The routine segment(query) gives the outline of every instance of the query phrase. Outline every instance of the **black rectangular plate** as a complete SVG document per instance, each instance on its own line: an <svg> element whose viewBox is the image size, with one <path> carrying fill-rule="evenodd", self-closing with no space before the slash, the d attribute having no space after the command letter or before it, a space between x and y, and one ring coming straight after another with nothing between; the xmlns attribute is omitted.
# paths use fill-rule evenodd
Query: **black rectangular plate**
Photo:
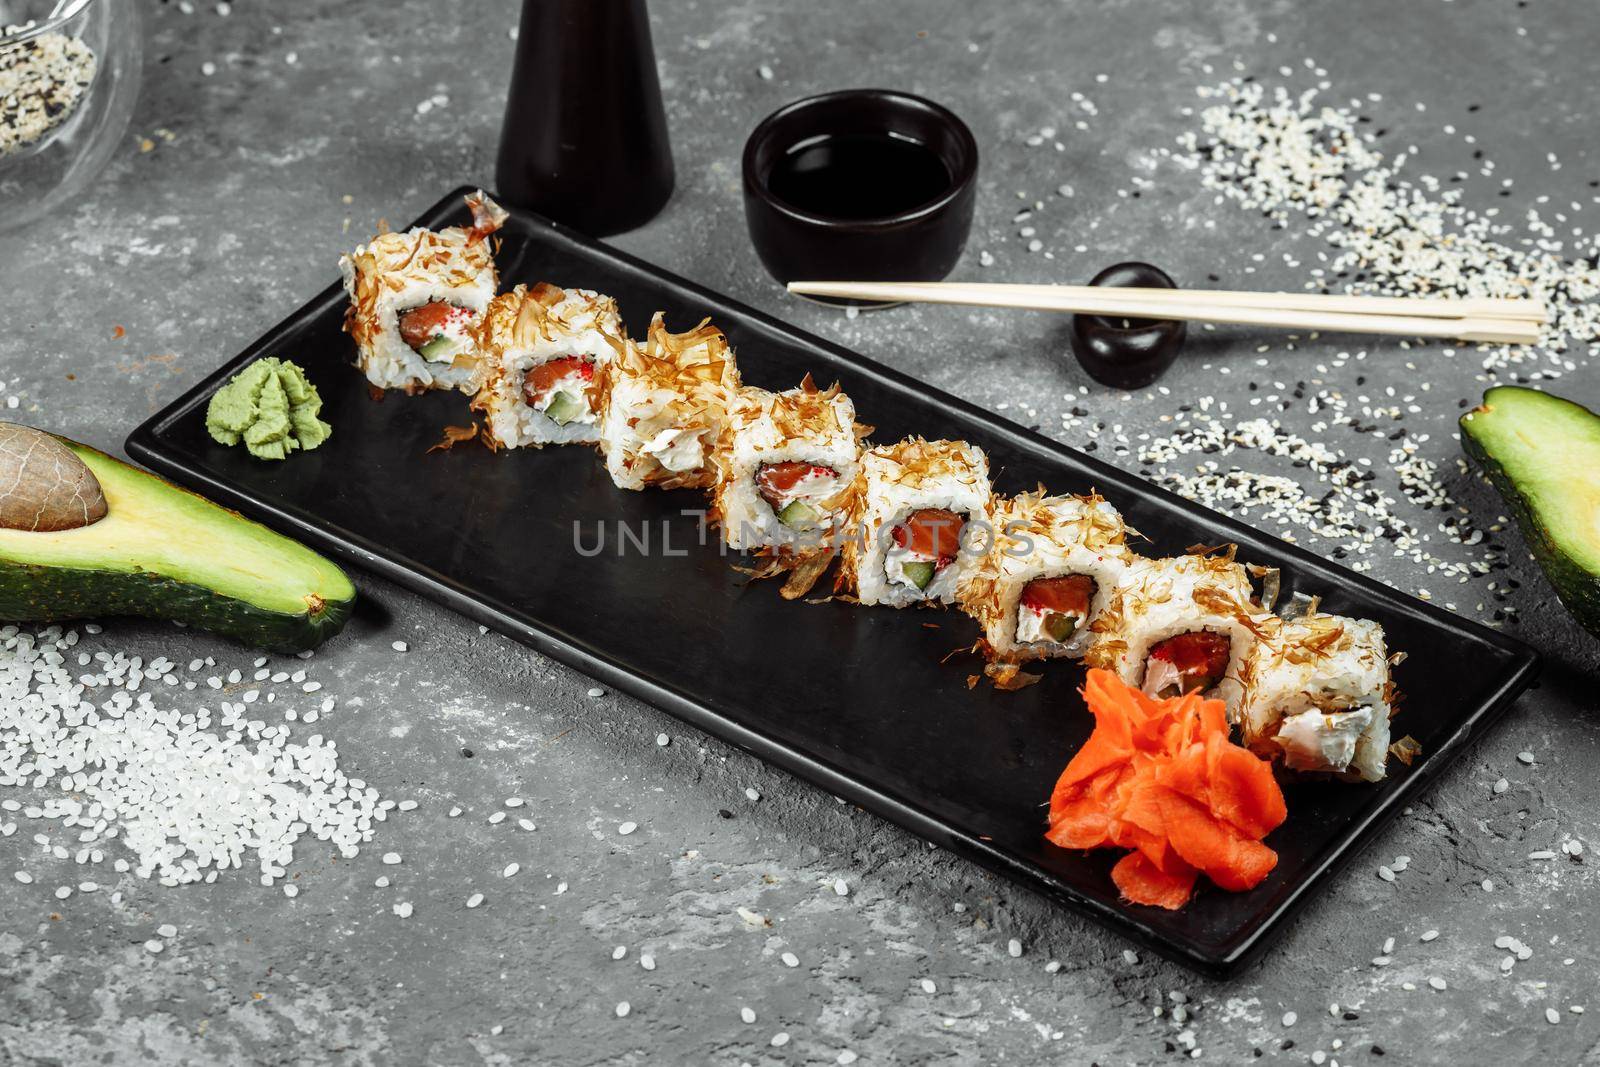
<svg viewBox="0 0 1600 1067"><path fill-rule="evenodd" d="M1321 593L1327 610L1380 620L1392 646L1410 654L1399 681L1412 683L1395 731L1418 738L1424 755L1376 787L1302 782L1287 786L1290 820L1267 840L1281 858L1270 879L1248 894L1205 888L1178 913L1121 904L1108 873L1115 854L1064 851L1044 841L1044 810L1055 779L1091 729L1077 692L1083 672L1072 664L1051 664L1042 683L1013 694L966 686L976 662L946 654L975 640L977 625L960 614L784 602L772 581L747 587L715 540L700 545L699 494L615 490L593 450L575 447L493 453L476 446L425 455L447 425L467 422L465 398L448 394L372 399L340 326L345 299L334 285L130 435L127 452L157 471L358 566L368 568L529 645L1204 972L1226 974L1251 957L1333 868L1406 804L1532 681L1539 661L1526 645L1402 594L701 287L534 215L513 211L498 256L504 286L545 280L612 293L635 332L660 308L676 330L710 315L732 340L746 383L774 389L792 387L808 370L821 383L840 380L881 442L911 434L969 440L989 452L998 493L1045 485L1057 492L1101 491L1152 541L1148 554L1172 554L1198 543L1237 542L1242 560L1281 568L1284 591ZM309 371L336 432L321 449L272 464L212 443L203 427L206 399L230 376L265 354L293 358ZM609 538L602 556L580 555L574 530L591 549L599 528L622 522L653 537L649 556ZM417 222L432 228L466 222L460 190L444 199Z"/></svg>

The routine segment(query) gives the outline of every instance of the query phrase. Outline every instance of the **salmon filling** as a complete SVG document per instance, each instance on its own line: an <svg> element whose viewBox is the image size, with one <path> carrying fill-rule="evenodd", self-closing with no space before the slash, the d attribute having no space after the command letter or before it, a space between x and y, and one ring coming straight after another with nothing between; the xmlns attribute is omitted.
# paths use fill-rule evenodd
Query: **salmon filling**
<svg viewBox="0 0 1600 1067"><path fill-rule="evenodd" d="M756 472L755 481L757 492L772 509L779 521L794 529L811 529L818 525L826 514L820 502L837 493L840 486L839 474L833 468L804 461L784 461L762 465Z"/></svg>
<svg viewBox="0 0 1600 1067"><path fill-rule="evenodd" d="M529 406L544 413L561 425L577 420L587 422L595 421L588 390L595 373L595 359L588 356L563 356L541 363L528 370L524 376L524 395Z"/></svg>
<svg viewBox="0 0 1600 1067"><path fill-rule="evenodd" d="M1204 629L1175 635L1158 643L1151 648L1146 661L1143 691L1148 695L1159 697L1208 691L1220 682L1226 673L1231 653L1231 638Z"/></svg>
<svg viewBox="0 0 1600 1067"><path fill-rule="evenodd" d="M1019 599L1017 618L1016 640L1020 642L1053 641L1058 643L1068 641L1087 621L1097 586L1095 580L1087 575L1076 574L1037 578L1027 583Z"/></svg>
<svg viewBox="0 0 1600 1067"><path fill-rule="evenodd" d="M402 340L418 354L429 360L444 361L454 356L464 344L467 331L476 313L443 301L435 300L398 314L397 324Z"/></svg>
<svg viewBox="0 0 1600 1067"><path fill-rule="evenodd" d="M929 508L912 512L892 530L893 542L902 551L898 559L893 555L885 562L889 578L924 591L937 574L953 562L960 552L965 518L954 511Z"/></svg>

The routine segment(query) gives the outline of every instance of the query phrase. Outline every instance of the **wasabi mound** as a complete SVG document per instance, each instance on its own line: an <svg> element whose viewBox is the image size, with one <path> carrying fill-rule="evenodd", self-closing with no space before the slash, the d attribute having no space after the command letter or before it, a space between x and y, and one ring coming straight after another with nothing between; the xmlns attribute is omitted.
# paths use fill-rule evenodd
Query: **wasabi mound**
<svg viewBox="0 0 1600 1067"><path fill-rule="evenodd" d="M214 440L229 447L243 443L253 457L266 460L281 460L297 449L312 450L331 437L332 427L320 419L321 399L315 387L294 362L269 357L257 360L215 393L207 406L206 427Z"/></svg>

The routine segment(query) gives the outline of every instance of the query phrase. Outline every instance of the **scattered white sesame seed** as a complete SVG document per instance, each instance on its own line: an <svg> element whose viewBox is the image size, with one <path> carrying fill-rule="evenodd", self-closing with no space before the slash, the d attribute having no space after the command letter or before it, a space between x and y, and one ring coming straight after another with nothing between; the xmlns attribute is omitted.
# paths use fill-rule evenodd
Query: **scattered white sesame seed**
<svg viewBox="0 0 1600 1067"><path fill-rule="evenodd" d="M394 651L403 653L408 651L409 646L407 642L403 640L396 640L391 643L391 646Z"/></svg>
<svg viewBox="0 0 1600 1067"><path fill-rule="evenodd" d="M408 902L400 902L393 905L393 913L398 917L404 919L412 916L414 909L412 903Z"/></svg>
<svg viewBox="0 0 1600 1067"><path fill-rule="evenodd" d="M928 978L923 978L920 984L924 992L928 994L933 994L937 992L936 982Z"/></svg>
<svg viewBox="0 0 1600 1067"><path fill-rule="evenodd" d="M298 897L299 887L292 883L285 883L282 888L285 895L290 898Z"/></svg>
<svg viewBox="0 0 1600 1067"><path fill-rule="evenodd" d="M587 696L591 698L602 698L605 694L605 690L600 687L592 687L587 690Z"/></svg>
<svg viewBox="0 0 1600 1067"><path fill-rule="evenodd" d="M382 863L386 865L397 865L402 862L402 858L400 854L396 852L387 852L381 858Z"/></svg>
<svg viewBox="0 0 1600 1067"><path fill-rule="evenodd" d="M1522 763L1526 765L1532 765L1535 761L1535 755L1530 751L1523 751L1518 753L1516 758Z"/></svg>
<svg viewBox="0 0 1600 1067"><path fill-rule="evenodd" d="M618 835L626 836L632 834L637 828L637 823L630 821L620 823L617 828Z"/></svg>
<svg viewBox="0 0 1600 1067"><path fill-rule="evenodd" d="M757 1020L757 1015L754 1010L747 1006L740 1009L740 1016L742 1021L747 1024L754 1024Z"/></svg>
<svg viewBox="0 0 1600 1067"><path fill-rule="evenodd" d="M483 893L474 893L466 900L466 907L469 909L475 909L481 905L485 899Z"/></svg>
<svg viewBox="0 0 1600 1067"><path fill-rule="evenodd" d="M1548 1023L1552 1025L1558 1025L1561 1017L1558 1011L1554 1008L1546 1008L1544 1014Z"/></svg>
<svg viewBox="0 0 1600 1067"><path fill-rule="evenodd" d="M656 966L656 961L654 955L647 953L641 953L639 960L641 966L644 970L651 971L655 970Z"/></svg>
<svg viewBox="0 0 1600 1067"><path fill-rule="evenodd" d="M165 946L160 940L151 939L144 942L144 947L147 952L153 954L158 954L164 951Z"/></svg>
<svg viewBox="0 0 1600 1067"><path fill-rule="evenodd" d="M625 1000L617 1003L615 1009L616 1018L625 1018L631 1013L631 1006L629 1002Z"/></svg>
<svg viewBox="0 0 1600 1067"><path fill-rule="evenodd" d="M833 888L836 895L843 897L848 895L850 890L847 882L842 878L836 878L833 884Z"/></svg>
<svg viewBox="0 0 1600 1067"><path fill-rule="evenodd" d="M769 1043L773 1047L782 1047L788 1044L790 1040L790 1035L786 1032L780 1031L772 1036Z"/></svg>
<svg viewBox="0 0 1600 1067"><path fill-rule="evenodd" d="M503 869L503 878L509 878L514 877L520 870L520 863L512 862Z"/></svg>
<svg viewBox="0 0 1600 1067"><path fill-rule="evenodd" d="M798 967L800 962L798 958L794 953L786 951L781 956L781 960L784 965L791 968Z"/></svg>
<svg viewBox="0 0 1600 1067"><path fill-rule="evenodd" d="M1288 1011L1283 1014L1281 1022L1284 1027L1290 1027L1294 1026L1298 1018L1297 1014L1293 1011Z"/></svg>
<svg viewBox="0 0 1600 1067"><path fill-rule="evenodd" d="M1420 941L1425 942L1431 942L1439 937L1439 931L1436 929L1430 929L1420 934Z"/></svg>
<svg viewBox="0 0 1600 1067"><path fill-rule="evenodd" d="M1436 976L1432 976L1427 979L1429 986L1437 991L1443 991L1448 987L1444 979Z"/></svg>
<svg viewBox="0 0 1600 1067"><path fill-rule="evenodd" d="M745 794L750 801L758 801L761 799L761 795L758 790L753 787L747 787L745 790Z"/></svg>
<svg viewBox="0 0 1600 1067"><path fill-rule="evenodd" d="M1013 938L1008 941L1007 950L1010 956L1017 959L1023 955L1023 947L1019 939Z"/></svg>

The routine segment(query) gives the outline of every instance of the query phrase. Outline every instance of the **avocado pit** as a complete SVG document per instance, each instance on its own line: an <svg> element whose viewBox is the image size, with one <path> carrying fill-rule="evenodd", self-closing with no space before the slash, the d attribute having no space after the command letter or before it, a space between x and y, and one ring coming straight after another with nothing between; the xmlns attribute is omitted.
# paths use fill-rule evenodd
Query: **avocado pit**
<svg viewBox="0 0 1600 1067"><path fill-rule="evenodd" d="M87 527L104 518L109 510L97 477L77 455L52 436L34 428L10 423L0 423L0 527L33 532L56 532Z"/></svg>

